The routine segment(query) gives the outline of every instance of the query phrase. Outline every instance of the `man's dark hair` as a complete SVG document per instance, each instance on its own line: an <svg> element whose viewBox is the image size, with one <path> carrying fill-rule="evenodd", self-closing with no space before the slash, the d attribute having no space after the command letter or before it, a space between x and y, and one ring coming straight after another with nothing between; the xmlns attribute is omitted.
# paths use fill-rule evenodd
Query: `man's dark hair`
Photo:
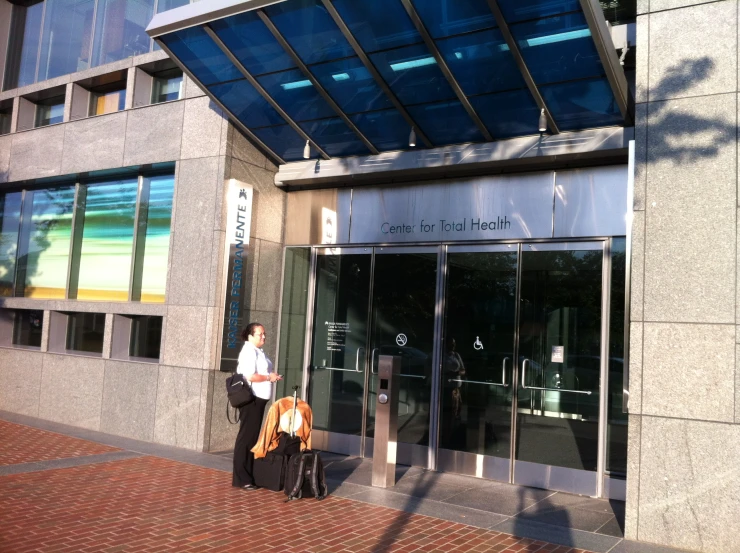
<svg viewBox="0 0 740 553"><path fill-rule="evenodd" d="M258 322L253 322L248 324L244 330L242 331L241 336L244 341L247 341L249 336L254 334L257 328L265 328L262 324Z"/></svg>

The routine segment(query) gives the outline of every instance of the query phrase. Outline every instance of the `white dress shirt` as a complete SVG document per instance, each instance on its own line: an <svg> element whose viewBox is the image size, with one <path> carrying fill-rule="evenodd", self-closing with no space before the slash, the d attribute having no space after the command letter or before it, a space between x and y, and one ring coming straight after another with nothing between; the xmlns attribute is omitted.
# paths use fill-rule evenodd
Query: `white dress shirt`
<svg viewBox="0 0 740 553"><path fill-rule="evenodd" d="M265 354L262 349L258 348L248 341L246 341L239 355L238 361L237 372L247 377L253 374L267 375L273 372L273 364ZM252 390L256 397L268 400L272 399L272 388L273 384L269 380L262 382L251 382Z"/></svg>

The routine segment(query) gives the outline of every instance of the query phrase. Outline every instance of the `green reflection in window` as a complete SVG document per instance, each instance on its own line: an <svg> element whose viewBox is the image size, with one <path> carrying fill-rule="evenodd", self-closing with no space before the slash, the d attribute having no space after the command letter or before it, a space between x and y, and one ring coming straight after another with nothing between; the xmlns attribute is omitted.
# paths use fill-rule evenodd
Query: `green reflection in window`
<svg viewBox="0 0 740 553"><path fill-rule="evenodd" d="M142 220L145 209L147 214L146 234L145 232L142 272L140 290L134 290L134 299L138 296L141 301L163 303L165 298L170 232L174 186L174 177L170 175L149 178L149 200L147 205L142 204L140 217Z"/></svg>
<svg viewBox="0 0 740 553"><path fill-rule="evenodd" d="M24 286L16 294L27 297L61 299L65 297L71 234L71 226L75 192L74 186L53 189L39 190L26 194L26 206L30 202L31 217L24 217L18 263L19 282ZM30 209L24 206L24 214Z"/></svg>
<svg viewBox="0 0 740 553"><path fill-rule="evenodd" d="M16 261L22 193L18 192L0 195L0 296L11 296L15 275Z"/></svg>
<svg viewBox="0 0 740 553"><path fill-rule="evenodd" d="M90 300L127 301L130 277L138 180L133 179L87 186L84 221L79 267L77 299Z"/></svg>

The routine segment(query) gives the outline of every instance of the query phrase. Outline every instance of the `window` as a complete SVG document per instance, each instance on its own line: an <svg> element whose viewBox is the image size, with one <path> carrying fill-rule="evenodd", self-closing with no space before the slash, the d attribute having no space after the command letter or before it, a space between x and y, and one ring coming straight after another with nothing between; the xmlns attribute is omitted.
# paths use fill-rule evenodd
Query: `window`
<svg viewBox="0 0 740 553"><path fill-rule="evenodd" d="M153 75L152 92L151 104L176 100L180 99L182 94L183 72L178 69L173 69Z"/></svg>
<svg viewBox="0 0 740 553"><path fill-rule="evenodd" d="M129 349L129 356L133 357L153 359L159 359L160 355L160 350L162 327L162 317L154 316L138 316L132 318Z"/></svg>
<svg viewBox="0 0 740 553"><path fill-rule="evenodd" d="M105 314L97 313L69 313L67 319L66 350L102 354L105 325Z"/></svg>
<svg viewBox="0 0 740 553"><path fill-rule="evenodd" d="M46 0L46 8L43 25L40 61L37 77L38 82L85 69L90 68L90 48L95 4L94 0Z"/></svg>
<svg viewBox="0 0 740 553"><path fill-rule="evenodd" d="M69 295L84 300L127 301L129 287L138 185L136 178L99 184L92 184L85 186L85 197L84 218L79 263L79 272L76 297L72 288Z"/></svg>
<svg viewBox="0 0 740 553"><path fill-rule="evenodd" d="M43 319L43 310L16 310L14 318L13 333L12 344L18 346L40 348L41 342Z"/></svg>
<svg viewBox="0 0 740 553"><path fill-rule="evenodd" d="M12 100L8 101L0 102L0 135L6 134L10 132L12 113Z"/></svg>
<svg viewBox="0 0 740 553"><path fill-rule="evenodd" d="M31 190L26 191L23 207L23 220L17 258L16 296L36 298L59 299L65 298L67 278L75 192L75 188L70 186L51 189Z"/></svg>
<svg viewBox="0 0 740 553"><path fill-rule="evenodd" d="M41 29L44 6L43 1L27 7L17 5L12 5L11 26L8 49L4 87L5 90L32 84L36 81L36 66L41 35Z"/></svg>
<svg viewBox="0 0 740 553"><path fill-rule="evenodd" d="M96 9L95 36L93 46L93 66L105 64L148 52L150 48L151 40L144 30L153 16L155 0L98 0Z"/></svg>
<svg viewBox="0 0 740 553"><path fill-rule="evenodd" d="M36 106L36 110L34 127L36 128L50 125L60 123L63 121L64 108L64 96L60 96L40 101Z"/></svg>
<svg viewBox="0 0 740 553"><path fill-rule="evenodd" d="M21 191L0 195L0 297L12 296L15 276L17 247L18 243L22 194Z"/></svg>
<svg viewBox="0 0 740 553"><path fill-rule="evenodd" d="M124 86L105 92L91 92L91 97L89 115L100 115L122 111L125 107L125 84Z"/></svg>

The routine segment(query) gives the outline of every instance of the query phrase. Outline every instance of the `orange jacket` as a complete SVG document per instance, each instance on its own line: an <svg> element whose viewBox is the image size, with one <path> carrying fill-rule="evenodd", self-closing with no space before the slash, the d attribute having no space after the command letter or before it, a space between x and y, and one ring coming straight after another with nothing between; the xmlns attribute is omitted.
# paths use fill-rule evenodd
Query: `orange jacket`
<svg viewBox="0 0 740 553"><path fill-rule="evenodd" d="M273 403L268 412L266 420L261 430L257 443L251 450L257 459L265 457L266 453L275 449L279 442L279 433L283 431L290 432L293 409L293 397L285 397ZM296 409L297 413L296 418L299 426L296 430L296 436L301 437L301 450L311 448L312 411L308 404L302 400L298 398Z"/></svg>

